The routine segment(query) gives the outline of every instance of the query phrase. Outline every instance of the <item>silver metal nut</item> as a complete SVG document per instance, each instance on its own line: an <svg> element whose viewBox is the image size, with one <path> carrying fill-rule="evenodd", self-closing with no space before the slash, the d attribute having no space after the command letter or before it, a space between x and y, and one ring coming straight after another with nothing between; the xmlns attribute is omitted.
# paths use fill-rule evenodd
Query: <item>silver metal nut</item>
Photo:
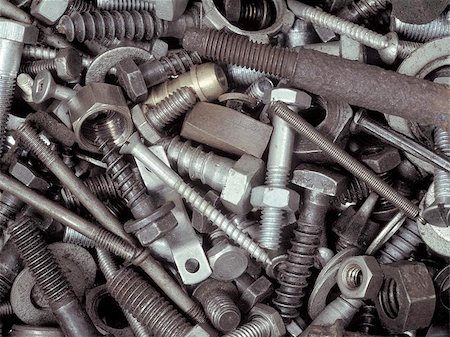
<svg viewBox="0 0 450 337"><path fill-rule="evenodd" d="M276 310L270 306L259 303L260 304L256 304L250 312L250 321L254 316L259 316L264 318L270 326L271 334L270 332L270 337L279 337L283 336L286 332L285 325L282 318Z"/></svg>
<svg viewBox="0 0 450 337"><path fill-rule="evenodd" d="M271 90L271 91L267 93L268 97L266 103L278 101L282 101L288 105L297 107L301 109L306 109L311 106L312 98L309 94L300 90L289 88L276 88Z"/></svg>
<svg viewBox="0 0 450 337"><path fill-rule="evenodd" d="M250 203L250 197L253 187L263 184L265 172L265 166L264 161L255 157L245 154L241 156L241 157L230 170L224 187L223 188L220 196L223 206L235 214L246 214L252 209L252 205Z"/></svg>
<svg viewBox="0 0 450 337"><path fill-rule="evenodd" d="M150 124L146 118L143 111L139 105L136 105L131 111L132 120L135 126L139 132L142 137L150 143L154 144L160 141L163 137L163 133L159 131Z"/></svg>
<svg viewBox="0 0 450 337"><path fill-rule="evenodd" d="M69 4L69 0L57 0L59 1L51 0L33 0L30 13L36 18L41 21L49 25L55 24L64 14L67 9Z"/></svg>
<svg viewBox="0 0 450 337"><path fill-rule="evenodd" d="M54 62L55 60L56 69L58 77L65 81L72 82L77 82L80 78L82 70L82 60L81 56L78 51L73 48L65 48L58 51L56 56Z"/></svg>
<svg viewBox="0 0 450 337"><path fill-rule="evenodd" d="M27 165L20 162L16 162L9 168L9 173L15 178L21 182L25 185L35 190L44 191L48 189L50 185L47 181L39 176Z"/></svg>
<svg viewBox="0 0 450 337"><path fill-rule="evenodd" d="M136 63L131 59L126 59L119 62L116 66L116 74L119 83L126 93L129 98L134 102L139 102L144 101L148 94L148 90L142 73Z"/></svg>
<svg viewBox="0 0 450 337"><path fill-rule="evenodd" d="M232 245L225 241L215 245L206 253L212 270L212 277L218 280L225 281L230 281L242 275L247 270L248 260L246 253L240 248Z"/></svg>
<svg viewBox="0 0 450 337"><path fill-rule="evenodd" d="M253 188L251 195L251 203L253 206L258 208L271 207L277 208L292 212L297 210L299 205L300 199L299 194L292 190L286 188L270 187L264 185Z"/></svg>
<svg viewBox="0 0 450 337"><path fill-rule="evenodd" d="M241 311L245 313L249 312L256 304L261 302L270 296L273 292L273 286L269 279L264 276L261 276L251 284L243 291L239 300L238 305Z"/></svg>
<svg viewBox="0 0 450 337"><path fill-rule="evenodd" d="M337 275L337 283L341 292L346 298L355 299L368 299L375 300L380 290L384 278L382 269L376 259L372 256L354 256L356 257L351 257L343 261Z"/></svg>
<svg viewBox="0 0 450 337"><path fill-rule="evenodd" d="M2 18L0 18L0 39L5 39L10 40L16 42L27 44L34 44L37 42L38 34L39 32L37 28L31 25Z"/></svg>
<svg viewBox="0 0 450 337"><path fill-rule="evenodd" d="M399 151L395 148L391 146L385 145L375 145L362 149L360 155L360 159L363 163L374 171L374 172L379 174L387 172L397 167L401 163L401 159Z"/></svg>
<svg viewBox="0 0 450 337"><path fill-rule="evenodd" d="M293 184L309 190L313 190L329 196L337 196L342 194L345 190L347 186L347 179L343 174L326 169L321 166L309 164L300 164L293 172L291 181Z"/></svg>
<svg viewBox="0 0 450 337"><path fill-rule="evenodd" d="M200 323L196 325L184 336L187 337L217 337L219 336L217 332L212 329L211 327L204 323Z"/></svg>

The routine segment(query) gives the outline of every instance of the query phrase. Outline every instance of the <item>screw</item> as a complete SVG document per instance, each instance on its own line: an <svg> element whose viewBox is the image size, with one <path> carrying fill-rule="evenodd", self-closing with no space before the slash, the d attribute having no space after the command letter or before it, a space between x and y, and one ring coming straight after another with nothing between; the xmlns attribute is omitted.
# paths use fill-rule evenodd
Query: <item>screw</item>
<svg viewBox="0 0 450 337"><path fill-rule="evenodd" d="M7 226L9 221L14 220L15 216L20 210L24 205L24 204L20 199L9 193L3 193L0 197L0 227L3 231Z"/></svg>
<svg viewBox="0 0 450 337"><path fill-rule="evenodd" d="M267 75L260 71L256 71L246 67L237 66L233 65L227 65L227 74L229 79L234 83L239 86L243 86L248 87L257 80Z"/></svg>
<svg viewBox="0 0 450 337"><path fill-rule="evenodd" d="M98 259L98 264L100 269L103 273L107 281L113 278L115 273L117 273L119 269L116 265L110 253L102 249L97 248L96 250ZM140 323L127 311L125 311L124 314L132 329L136 337L150 337L148 330Z"/></svg>
<svg viewBox="0 0 450 337"><path fill-rule="evenodd" d="M94 241L93 241L82 234L76 231L69 227L65 227L62 241L66 243L69 243L79 245L88 248L93 248L95 245Z"/></svg>
<svg viewBox="0 0 450 337"><path fill-rule="evenodd" d="M6 0L0 0L0 16L12 19L12 20L22 22L27 24L31 24L32 20L29 14L19 8L8 1Z"/></svg>
<svg viewBox="0 0 450 337"><path fill-rule="evenodd" d="M394 17L391 18L391 23L390 30L398 33L408 39L416 41L425 42L435 39L447 36L450 34L450 17L446 14L442 14L440 17L428 23L422 24L417 24L405 23Z"/></svg>
<svg viewBox="0 0 450 337"><path fill-rule="evenodd" d="M42 235L30 218L25 216L10 225L8 230L12 240L17 248L26 265L31 271L35 279L37 284L43 292L61 328L66 336L101 336L81 306L69 283L63 274L58 264L47 247L44 239Z"/></svg>
<svg viewBox="0 0 450 337"><path fill-rule="evenodd" d="M231 240L235 242L243 249L248 252L250 256L266 265L270 265L271 261L267 253L245 234L241 231L223 214L202 197L198 192L183 181L182 178L167 166L143 144L141 142L138 134L134 133L121 148L121 153L125 153L133 155L136 159L140 160L144 165L158 176L161 180L178 193L195 209L202 215L209 219L215 225L225 233Z"/></svg>
<svg viewBox="0 0 450 337"><path fill-rule="evenodd" d="M76 93L76 91L72 89L56 84L50 72L45 70L36 75L33 85L32 94L33 102L38 104L46 101L52 98L62 101L66 101L73 97Z"/></svg>
<svg viewBox="0 0 450 337"><path fill-rule="evenodd" d="M23 50L22 57L26 59L48 60L53 59L56 57L58 50L48 47L36 46L26 45ZM93 60L91 57L81 53L82 62L82 66L85 68L89 67Z"/></svg>
<svg viewBox="0 0 450 337"><path fill-rule="evenodd" d="M263 77L258 79L247 88L245 92L248 96L255 98L257 103L256 107L260 106L263 102L263 100L265 96L270 90L274 88L274 85L270 79L266 77Z"/></svg>
<svg viewBox="0 0 450 337"><path fill-rule="evenodd" d="M9 316L14 314L14 312L10 301L5 301L7 302L0 303L0 317Z"/></svg>
<svg viewBox="0 0 450 337"><path fill-rule="evenodd" d="M215 328L222 332L228 332L237 328L241 320L241 313L233 300L237 298L237 288L232 284L227 282L223 282L211 279L208 279L197 286L192 294L202 305L207 316Z"/></svg>
<svg viewBox="0 0 450 337"><path fill-rule="evenodd" d="M379 11L386 9L387 4L387 0L358 0L353 2L348 6L340 10L337 14L337 16L345 20L356 23L360 23L363 19L367 19L372 16L377 15Z"/></svg>

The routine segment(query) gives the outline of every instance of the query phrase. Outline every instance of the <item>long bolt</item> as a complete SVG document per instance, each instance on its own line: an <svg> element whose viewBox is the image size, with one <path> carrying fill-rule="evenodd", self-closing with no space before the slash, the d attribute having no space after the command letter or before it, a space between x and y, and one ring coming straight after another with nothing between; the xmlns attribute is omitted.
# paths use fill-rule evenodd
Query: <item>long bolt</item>
<svg viewBox="0 0 450 337"><path fill-rule="evenodd" d="M81 306L70 284L65 277L60 267L47 247L44 239L42 235L30 218L25 216L9 226L9 232L12 240L16 246L25 263L32 273L36 281L36 283L43 292L49 303L49 305L65 335L70 337L81 336L101 336Z"/></svg>
<svg viewBox="0 0 450 337"><path fill-rule="evenodd" d="M442 85L392 72L373 66L330 56L313 50L303 49L296 51L255 43L240 35L210 30L201 30L195 29L187 32L184 37L183 44L184 48L190 51L197 51L201 56L217 62L242 66L268 73L273 76L287 79L292 86L303 89L314 94L347 102L354 105L388 114L395 115L421 123L428 124L438 124L442 127L450 130L450 90ZM358 82L358 86L353 85Z"/></svg>
<svg viewBox="0 0 450 337"><path fill-rule="evenodd" d="M35 27L25 24L4 19L1 19L0 24L0 30L2 34L0 38L0 61L0 157L3 155L6 138L7 124L9 117L16 81L21 60L23 47L25 43L32 44L36 43L37 39L38 31ZM25 39L21 40L13 34L10 36L2 36L12 30L11 26L21 25L20 29L25 30L27 35Z"/></svg>
<svg viewBox="0 0 450 337"><path fill-rule="evenodd" d="M113 278L115 273L119 270L115 263L113 258L110 253L102 249L96 249L98 260L99 268L103 273L107 281ZM124 314L132 329L136 337L150 337L150 335L146 328L133 317L129 312L125 311Z"/></svg>
<svg viewBox="0 0 450 337"><path fill-rule="evenodd" d="M393 188L381 179L368 168L355 159L342 149L330 141L302 118L294 114L283 102L276 102L273 106L272 112L283 119L297 132L320 148L328 156L342 166L348 171L357 177L366 182L369 187L380 196L385 198L393 204L406 215L412 219L418 217L420 211L419 207L415 205L410 201L401 195Z"/></svg>
<svg viewBox="0 0 450 337"><path fill-rule="evenodd" d="M267 253L247 235L241 231L219 210L214 207L211 203L207 201L193 188L184 182L182 178L165 164L142 143L138 134L134 133L121 148L121 153L126 153L132 155L139 160L149 169L158 176L161 180L178 193L196 210L207 218L227 235L230 239L236 243L243 249L248 252L250 256L266 265L271 265L271 260Z"/></svg>
<svg viewBox="0 0 450 337"><path fill-rule="evenodd" d="M70 211L58 204L44 197L5 174L0 172L0 189L14 195L41 213L46 215L82 234L88 238L94 241L96 246L103 248L120 257L142 268L166 295L182 310L191 318L200 323L205 322L205 316L199 305L198 305L183 291L175 280L174 281L161 265L147 253L143 254L142 250L138 249L120 237L90 222Z"/></svg>

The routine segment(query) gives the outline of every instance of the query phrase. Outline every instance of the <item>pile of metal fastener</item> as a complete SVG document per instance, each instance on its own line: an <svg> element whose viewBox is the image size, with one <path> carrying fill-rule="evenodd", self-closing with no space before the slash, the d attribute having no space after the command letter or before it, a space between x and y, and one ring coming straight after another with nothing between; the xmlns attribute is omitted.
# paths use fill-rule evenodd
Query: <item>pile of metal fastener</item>
<svg viewBox="0 0 450 337"><path fill-rule="evenodd" d="M426 337L450 337L450 0L201 0L0 0L0 336L22 337L361 337L365 336Z"/></svg>

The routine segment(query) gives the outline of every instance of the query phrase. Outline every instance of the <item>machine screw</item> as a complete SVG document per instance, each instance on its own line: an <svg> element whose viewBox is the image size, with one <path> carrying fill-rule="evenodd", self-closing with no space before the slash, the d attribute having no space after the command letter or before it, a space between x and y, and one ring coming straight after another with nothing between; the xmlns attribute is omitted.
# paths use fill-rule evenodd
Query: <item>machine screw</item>
<svg viewBox="0 0 450 337"><path fill-rule="evenodd" d="M364 19L370 18L372 16L377 15L379 11L386 9L387 4L387 0L358 0L353 2L349 5L338 12L337 16L345 20L356 23L360 23Z"/></svg>
<svg viewBox="0 0 450 337"><path fill-rule="evenodd" d="M0 227L3 231L7 226L9 221L14 220L15 216L20 210L24 205L24 204L20 199L9 193L3 193L0 197Z"/></svg>
<svg viewBox="0 0 450 337"><path fill-rule="evenodd" d="M391 31L394 31L408 39L415 41L426 42L435 39L447 36L450 34L450 18L448 14L442 14L440 17L428 23L422 24L417 24L405 23L394 17L391 18L391 25L390 27Z"/></svg>
<svg viewBox="0 0 450 337"><path fill-rule="evenodd" d="M235 242L252 257L266 265L271 265L271 260L267 253L250 238L236 227L222 212L218 210L207 201L194 189L183 181L183 179L166 165L142 143L137 133L134 133L121 148L121 153L127 153L132 155L143 163L149 169L157 175L161 180L178 193L194 208L202 215L209 219L215 225L225 233L231 240Z"/></svg>
<svg viewBox="0 0 450 337"><path fill-rule="evenodd" d="M211 279L204 281L195 288L193 295L202 305L207 316L215 328L222 332L229 332L237 328L241 320L241 313L233 300L237 298L237 288L232 284L228 282L223 282Z"/></svg>
<svg viewBox="0 0 450 337"><path fill-rule="evenodd" d="M50 251L46 246L45 240L40 232L35 226L30 218L25 216L10 225L8 230L12 240L16 246L25 263L33 274L37 283L45 295L54 314L57 319L59 324L65 335L74 337L77 336L101 336L82 308L76 296Z"/></svg>

